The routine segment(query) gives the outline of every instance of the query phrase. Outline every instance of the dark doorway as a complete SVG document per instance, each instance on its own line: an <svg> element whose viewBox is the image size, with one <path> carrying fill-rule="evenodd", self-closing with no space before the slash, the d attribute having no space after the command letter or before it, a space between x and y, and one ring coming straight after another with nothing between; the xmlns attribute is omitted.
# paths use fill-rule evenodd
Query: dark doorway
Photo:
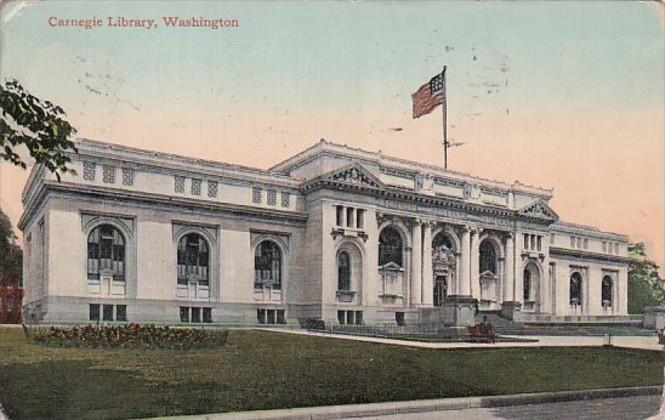
<svg viewBox="0 0 665 420"><path fill-rule="evenodd" d="M441 275L436 277L434 284L434 288L433 303L434 306L440 306L442 305L447 294L447 281L446 276Z"/></svg>

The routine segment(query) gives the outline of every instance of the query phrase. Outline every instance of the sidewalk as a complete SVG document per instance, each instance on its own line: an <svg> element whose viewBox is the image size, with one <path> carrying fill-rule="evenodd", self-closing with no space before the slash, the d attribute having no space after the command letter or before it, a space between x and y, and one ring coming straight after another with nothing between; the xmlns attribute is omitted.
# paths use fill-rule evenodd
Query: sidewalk
<svg viewBox="0 0 665 420"><path fill-rule="evenodd" d="M262 330L284 333L306 335L330 338L386 344L420 348L439 349L497 348L534 347L590 346L601 346L605 344L605 337L599 336L504 336L519 339L538 340L529 342L521 341L512 342L482 343L458 342L448 342L436 343L373 337L317 332L302 330L293 330L272 328ZM663 351L665 346L658 344L658 336L611 336L611 342L612 346L627 348L648 350Z"/></svg>
<svg viewBox="0 0 665 420"><path fill-rule="evenodd" d="M390 416L394 417L418 413L414 418L420 417L426 413L430 413L430 418L440 417L446 414L455 418L457 410L467 410L521 406L550 403L597 400L601 399L651 396L657 400L662 391L662 387L648 387L623 388L577 391L553 392L496 396L457 398L362 404L269 410L183 416L178 418L193 420L231 420L250 419L255 420L315 419L320 420L365 417ZM169 417L162 417L157 419L169 419Z"/></svg>

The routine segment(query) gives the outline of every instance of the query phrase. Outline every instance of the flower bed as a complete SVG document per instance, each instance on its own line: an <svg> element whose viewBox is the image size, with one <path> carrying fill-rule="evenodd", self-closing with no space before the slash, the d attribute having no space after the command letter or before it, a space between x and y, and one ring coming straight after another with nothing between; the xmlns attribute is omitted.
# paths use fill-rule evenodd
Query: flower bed
<svg viewBox="0 0 665 420"><path fill-rule="evenodd" d="M162 349L170 349L183 350L218 347L224 345L228 336L228 331L213 331L200 329L182 328L171 328L167 326L130 324L117 326L113 325L95 326L90 325L68 329L53 328L38 330L33 334L33 339L37 342L49 346L66 347Z"/></svg>

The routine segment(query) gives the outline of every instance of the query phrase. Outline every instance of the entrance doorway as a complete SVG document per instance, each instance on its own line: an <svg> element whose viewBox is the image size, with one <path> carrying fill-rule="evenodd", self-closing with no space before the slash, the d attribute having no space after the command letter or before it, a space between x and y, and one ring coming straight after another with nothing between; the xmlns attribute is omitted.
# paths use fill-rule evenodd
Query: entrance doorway
<svg viewBox="0 0 665 420"><path fill-rule="evenodd" d="M447 294L447 279L445 275L437 275L435 278L434 285L433 306L440 306L442 305Z"/></svg>

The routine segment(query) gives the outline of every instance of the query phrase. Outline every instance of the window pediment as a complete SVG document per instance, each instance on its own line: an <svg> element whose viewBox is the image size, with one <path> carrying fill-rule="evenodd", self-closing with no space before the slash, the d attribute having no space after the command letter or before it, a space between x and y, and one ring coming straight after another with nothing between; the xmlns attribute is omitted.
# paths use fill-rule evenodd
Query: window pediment
<svg viewBox="0 0 665 420"><path fill-rule="evenodd" d="M379 268L381 271L395 271L393 272L403 271L403 268L396 263L391 261L385 264Z"/></svg>

